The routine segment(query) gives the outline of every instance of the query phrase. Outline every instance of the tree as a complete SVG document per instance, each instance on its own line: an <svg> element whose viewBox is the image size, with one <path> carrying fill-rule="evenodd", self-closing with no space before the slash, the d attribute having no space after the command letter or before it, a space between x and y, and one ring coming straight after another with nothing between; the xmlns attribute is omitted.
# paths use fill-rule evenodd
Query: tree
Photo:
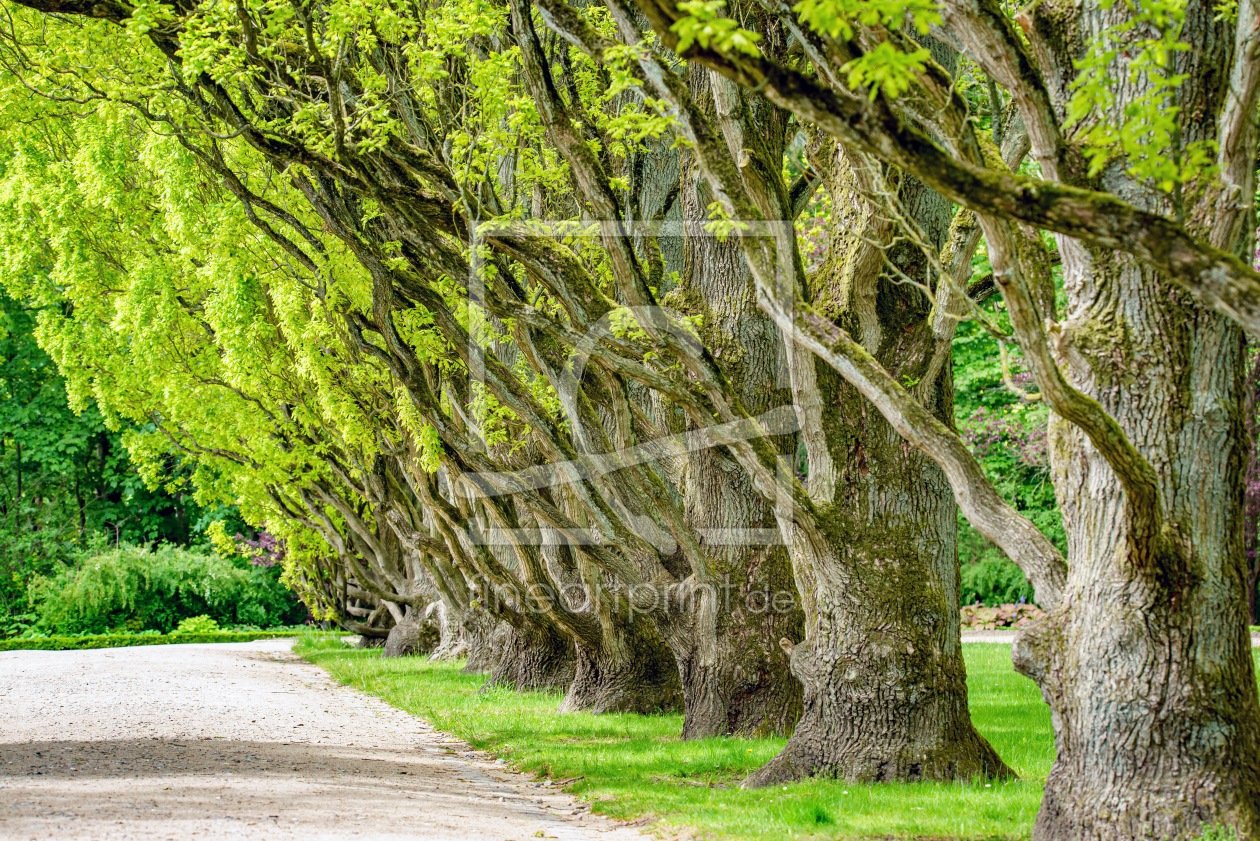
<svg viewBox="0 0 1260 841"><path fill-rule="evenodd" d="M711 526L737 532L764 527L781 499L795 510L801 483L778 484L783 457L795 449L791 425L778 433L768 411L751 424L750 405L773 409L760 385L771 373L777 340L766 318L753 308L753 279L733 246L724 246L729 272L707 274L712 262L694 253L675 283L679 305L716 315L704 339L729 352L721 362L695 343L698 329L657 306L666 264L636 253L632 235L607 228L598 240L606 255L590 271L577 254L509 226L488 236L486 323L463 317L463 302L451 296L449 277L476 277L457 242L486 211L503 210L500 192L523 196L522 181L539 207L586 207L606 224L623 213L606 165L625 166L625 134L647 115L637 109L602 127L587 113L588 129L618 150L615 158L593 160L569 129L574 109L610 108L597 98L598 66L568 67L546 57L526 10L520 9L510 50L480 55L462 43L437 43L434 54L480 74L523 50L523 86L535 109L508 109L498 88L483 95L459 157L431 144L427 128L452 118L423 99L398 106L412 145L403 147L432 217L417 216L413 194L367 193L335 167L319 177L299 176L294 186L372 279L371 311L349 313L356 352L382 361L420 420L402 425L416 438L434 433L441 470L480 496L469 511L452 489L447 524L463 530L477 516L482 530L538 529L573 547L557 551L513 542L506 565L482 548L466 553L447 540L452 556L464 554L464 570L488 575L523 605L521 586L553 594L580 582L586 610L552 597L528 611L532 651L560 649L557 639L577 644L577 673L566 707L649 709L669 703L673 673L661 660L662 643L673 649L688 710L687 735L784 729L793 723L798 696L776 642L796 635L790 613L770 624L754 611L724 610L718 590L734 589L744 604L757 593L786 588L788 555L834 550L835 533L775 550L706 548L702 542ZM951 599L937 594L919 607L934 614L943 638L918 640L918 658L930 663L939 644L949 648L950 713L913 736L915 713L905 715L897 732L837 771L856 776L961 776L1002 771L1000 763L968 723ZM318 275L328 247L305 220L252 192L217 143L195 129L199 121L238 118L199 101L158 96L131 103L148 116L188 107L170 120L185 144L245 204L247 215L261 209L296 235L297 243L264 222L263 233L308 272ZM527 436L536 458L567 465L598 454L606 465L579 482L535 492L506 469L515 447L487 451L482 441L497 429ZM735 433L734 460L724 467L675 437L653 453L688 468L665 477L643 462L619 464L628 448L674 427L679 409L683 423L711 438L700 451ZM288 167L316 139L292 121L280 147L245 129L239 136L274 167ZM538 144L516 168L489 167L507 113ZM395 324L396 307L427 311L440 349L458 361L446 369L419 335ZM355 139L353 153L378 171L371 183L388 184L396 167L375 139ZM951 534L934 548L943 590L958 591ZM552 155L572 172L573 195L535 168ZM690 175L680 204L692 223L702 221L706 208ZM637 413L626 398L646 386L674 405ZM385 483L370 494L381 510L406 508L407 496ZM48 70L28 45L13 60L32 80ZM456 206L448 200L462 162L479 170ZM151 96L152 59L120 96ZM564 358L577 349L590 355L590 373L567 377ZM775 156L782 158L788 128L776 111L764 113L764 126L778 124ZM415 541L417 518L392 522L403 542ZM512 348L475 339L475 329L512 336ZM147 30L171 56L181 51L160 26ZM939 685L935 678L900 668L899 682ZM713 500L708 477L725 475L729 492ZM918 635L921 616L905 615L898 632ZM459 379L481 366L485 377L467 392ZM433 80L434 102L451 93L441 73ZM589 351L580 331L610 331ZM818 532L818 518L801 505L804 528ZM555 78L578 96L566 103L556 95ZM404 467L415 495L421 487L413 462ZM490 38L499 38L497 26L475 19ZM258 56L277 71L287 58ZM100 78L84 82L89 101ZM523 361L530 372L524 378L512 369ZM938 756L926 765L917 757L926 751ZM396 72L422 72L404 61ZM445 10L425 26L444 24ZM637 189L631 203L647 208Z"/></svg>
<svg viewBox="0 0 1260 841"><path fill-rule="evenodd" d="M565 384L571 403L557 402L566 350L544 332L511 322L523 302L516 277L501 273L492 283L506 284L507 296L497 289L485 321L471 314L448 278L471 276L455 237L468 220L460 216L436 229L394 198L343 193L347 186L313 177L295 181L291 198L303 197L315 211L297 216L251 190L249 175L237 176L237 163L198 127L203 119L218 119L193 102L161 93L141 109L175 107L192 124L175 126L191 156L226 182L228 193L243 201L245 217L261 210L298 241L261 219L260 229L317 284L327 284L331 249L315 231L313 217L339 240L339 254L363 265L359 278L372 284L371 305L344 308L350 343L345 352L371 362L362 369L386 381L372 384L360 377L355 387L400 401L395 417L416 451L429 453L424 463L448 476L445 504L435 493L429 512L453 530L509 533L524 530L561 537L561 550L543 544L510 542L497 552L478 542L469 548L445 541L465 573L485 575L505 590L530 630L529 650L550 649L549 662L576 650L576 674L565 707L653 710L676 702L679 678L665 637L675 641L681 659L692 658L698 643L681 623L665 628L671 610L676 613L693 598L710 599L722 580L705 567L705 553L686 523L681 498L643 463L616 466L617 450L632 446L639 432L623 426L611 439L598 413L608 410L625 419L631 417L625 384L604 362L582 383ZM791 724L794 690L772 636L737 648L748 683L719 698L724 708L706 719L704 729L779 730ZM607 329L618 307L601 287L603 281L573 254L535 237L503 237L503 257L542 271L553 258L572 289L539 287L545 327L554 301L567 304L575 292L589 297L574 317L579 328ZM520 465L516 442L524 440L535 458L578 464L582 454L602 455L612 467L560 487L527 488L512 468ZM401 474L406 482L388 482L369 490L368 501L405 543L416 543L419 518L393 517L422 495L421 466L412 460ZM232 446L210 446L198 436L215 428L195 399L161 407L171 417L202 418L186 448L243 462L296 470L292 457L258 460L241 453L242 444L277 422L273 416L247 433L236 423ZM266 349L226 347L197 356L202 362L222 353L230 376L213 375L275 414L274 404L260 396L273 386L260 376L241 377L240 360L265 358ZM455 162L441 162L423 150L412 162L443 191L454 185ZM374 408L338 427L337 434L352 440L354 453L375 436L373 423L360 423ZM206 254L204 240L194 249L168 231L159 240L170 244L163 256ZM130 93L146 88L145 73L165 73L151 54L138 61ZM461 130L478 132L487 124L500 133L497 115L503 104L492 99L483 104L491 113ZM194 299L180 306L191 322L204 321L217 337L224 328L197 313L204 306ZM463 44L437 44L436 54L465 63ZM26 45L14 60L40 76L35 55ZM575 603L554 596L573 583L582 590ZM483 340L478 333L512 335L512 352L491 338ZM648 347L630 336L622 345L644 357ZM484 363L485 382L467 383L469 371ZM230 296L266 306L236 284ZM658 543L646 541L631 525L644 523ZM454 210L440 192L430 211ZM650 383L669 382L669 377L641 368ZM342 473L369 474L366 462L357 462ZM701 629L701 642L715 642L712 625ZM509 180L475 189L517 189ZM674 441L667 457L685 456L686 449ZM276 485L294 485L277 470L270 473ZM328 438L321 430L313 446L316 452ZM470 161L484 157L484 149L474 145ZM171 289L183 288L184 278L170 277ZM689 670L704 682L712 670ZM132 253L131 260L150 261L154 255ZM688 693L693 700L713 697L701 691ZM539 193L545 190L546 173L539 171ZM770 701L742 702L757 693ZM179 270L198 273L192 260ZM541 600L526 598L533 590L544 594ZM335 475L336 484L346 486L346 475ZM110 265L93 268L115 276ZM709 615L716 619L715 602L709 601ZM183 429L166 430L178 440ZM523 359L528 373L514 370ZM134 217L152 217L137 207ZM536 674L526 681L551 680Z"/></svg>
<svg viewBox="0 0 1260 841"><path fill-rule="evenodd" d="M914 175L977 214L1012 329L1054 418L1050 450L1068 532L1071 563L999 497L956 437L842 328L799 304L801 287L782 271L769 244L744 237L764 303L780 324L858 387L906 439L941 463L968 518L1024 568L1051 615L1017 644L1016 666L1039 683L1056 717L1057 757L1035 831L1038 838L1180 836L1219 822L1250 838L1258 831L1256 691L1242 608L1240 333L1232 321L1253 330L1258 275L1236 257L1248 240L1255 152L1256 7L1239 5L1236 17L1199 4L1042 4L1020 20L1027 42L997 4L946 2L935 31L964 51L1012 95L1042 178L1015 175L978 137L945 74L902 30L901 6L855 21L822 4L778 13L778 23L793 30L814 73L809 75L753 48L730 22L704 21L672 4L639 3L665 45L776 102L851 148ZM1053 231L1064 266L1068 316L1057 322L1045 244L1037 229ZM708 168L741 217L759 210L743 201L722 150L713 148ZM934 9L911 15L922 32L935 21Z"/></svg>
<svg viewBox="0 0 1260 841"><path fill-rule="evenodd" d="M109 428L94 405L76 414L67 403L63 381L55 365L35 340L41 313L0 292L0 547L0 566L4 571L0 595L0 616L28 617L27 588L32 576L54 574L61 562L69 562L92 538L108 538L108 543L166 541L187 544L216 512L196 505L191 498L187 466L172 458L159 466L161 486L150 485L131 465L121 431Z"/></svg>

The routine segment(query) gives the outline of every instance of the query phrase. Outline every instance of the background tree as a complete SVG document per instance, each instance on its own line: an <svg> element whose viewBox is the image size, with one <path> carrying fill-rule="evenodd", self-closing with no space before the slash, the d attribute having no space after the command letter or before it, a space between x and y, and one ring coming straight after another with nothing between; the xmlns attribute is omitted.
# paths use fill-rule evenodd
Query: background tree
<svg viewBox="0 0 1260 841"><path fill-rule="evenodd" d="M14 633L35 622L27 589L36 576L56 574L90 544L169 542L183 545L203 537L209 523L232 517L232 509L219 506L203 507L192 500L188 466L173 457L160 465L161 482L153 486L132 465L120 429L110 429L93 404L78 414L67 403L64 382L51 358L39 346L36 339L40 313L0 292L0 515L0 621Z"/></svg>

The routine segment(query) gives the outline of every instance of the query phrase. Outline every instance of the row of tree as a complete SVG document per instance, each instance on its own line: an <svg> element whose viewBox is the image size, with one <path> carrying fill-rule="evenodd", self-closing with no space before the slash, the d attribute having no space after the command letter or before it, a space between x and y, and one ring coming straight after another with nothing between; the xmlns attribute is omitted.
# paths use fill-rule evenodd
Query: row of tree
<svg viewBox="0 0 1260 841"><path fill-rule="evenodd" d="M993 0L745 2L458 0L418 4L379 0L23 0L5 5L3 274L11 293L42 305L39 332L78 407L95 403L106 418L142 420L127 445L148 466L180 453L202 500L230 499L285 542L290 577L311 602L401 654L435 618L444 651L516 688L563 687L563 710L685 710L683 737L792 731L786 746L748 785L826 774L866 781L1007 777L1012 774L970 721L958 619L957 508L1025 572L1048 615L1016 644L1015 667L1038 683L1054 715L1057 755L1035 831L1037 838L1185 837L1217 823L1260 838L1260 716L1245 617L1242 477L1247 458L1243 331L1260 328L1260 277L1238 257L1252 247L1260 20L1255 0L1217 7L1202 0L1045 1L1014 18ZM1050 410L1048 446L1068 555L1002 496L954 428L952 342L961 321L975 323L1027 368L1008 385ZM828 246L819 258L799 217L823 218Z"/></svg>

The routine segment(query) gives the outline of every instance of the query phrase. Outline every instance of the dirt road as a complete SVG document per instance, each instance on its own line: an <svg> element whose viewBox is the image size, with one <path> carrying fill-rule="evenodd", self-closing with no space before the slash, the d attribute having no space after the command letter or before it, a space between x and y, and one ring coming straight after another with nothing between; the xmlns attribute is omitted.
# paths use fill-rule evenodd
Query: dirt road
<svg viewBox="0 0 1260 841"><path fill-rule="evenodd" d="M542 837L580 841L644 841L641 833L593 816L570 796L512 771L375 698L333 682L326 673L292 654L287 640L233 644L160 646L68 652L21 651L0 653L0 839L301 839L491 839L501 841Z"/></svg>

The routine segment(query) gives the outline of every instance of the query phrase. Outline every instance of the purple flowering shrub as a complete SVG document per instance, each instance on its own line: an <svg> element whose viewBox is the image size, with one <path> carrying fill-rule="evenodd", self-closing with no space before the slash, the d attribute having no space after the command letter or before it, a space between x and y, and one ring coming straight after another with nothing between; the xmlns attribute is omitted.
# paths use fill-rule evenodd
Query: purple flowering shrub
<svg viewBox="0 0 1260 841"><path fill-rule="evenodd" d="M233 539L242 555L246 557L251 565L262 567L272 567L282 562L285 556L285 547L283 539L279 539L265 530L259 532L254 540L248 539L238 532Z"/></svg>
<svg viewBox="0 0 1260 841"><path fill-rule="evenodd" d="M1001 603L988 606L964 606L961 611L961 624L964 629L984 630L1017 629L1026 623L1044 617L1044 612L1032 604L1020 603Z"/></svg>
<svg viewBox="0 0 1260 841"><path fill-rule="evenodd" d="M985 462L1000 460L1012 462L1011 467L1019 466L1035 473L1045 472L1049 467L1046 415L1044 411L1017 414L1009 411L991 409L981 406L959 425L961 434L978 459ZM1028 373L1014 375L1013 379L1022 376L1032 378Z"/></svg>

